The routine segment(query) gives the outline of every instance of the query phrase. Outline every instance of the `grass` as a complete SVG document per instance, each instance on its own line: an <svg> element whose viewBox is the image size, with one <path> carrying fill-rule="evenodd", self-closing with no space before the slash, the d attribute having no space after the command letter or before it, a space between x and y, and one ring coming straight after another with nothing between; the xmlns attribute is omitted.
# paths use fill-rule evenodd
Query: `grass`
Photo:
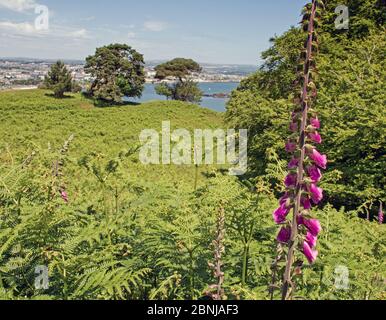
<svg viewBox="0 0 386 320"><path fill-rule="evenodd" d="M72 133L75 137L71 150L72 157L79 158L93 152L103 155L107 158L115 157L119 152L139 143L140 132L145 129L154 129L160 132L162 121L170 121L172 129L186 128L191 131L195 129L214 129L223 127L222 114L194 105L177 102L156 101L142 104L100 108L94 107L90 101L78 94L68 95L66 99L56 99L50 96L48 91L41 90L29 90L25 91L12 91L0 92L0 111L2 120L0 126L0 160L5 163L12 161L12 157L25 157L33 150L45 148L50 144L54 148L59 148ZM167 177L168 184L179 183L193 185L195 172L194 166L154 166L150 169L146 166L135 163L131 174L143 180L153 181L162 177Z"/></svg>
<svg viewBox="0 0 386 320"><path fill-rule="evenodd" d="M224 206L226 221L225 252L223 258L225 278L224 288L229 298L252 299L268 299L268 287L272 280L271 265L277 254L275 240L278 229L271 218L277 202L269 191L270 186L262 185L258 193L250 192L250 186L242 186L236 178L220 174L220 168L213 166L200 166L199 171L198 191L194 193L196 166L155 165L147 166L140 163L136 154L129 158L118 156L122 151L126 151L139 143L139 134L144 129L161 130L162 121L171 121L172 129L213 129L225 127L222 114L182 102L156 101L137 105L97 108L87 99L76 94L58 101L43 90L0 92L0 299L35 298L68 299L198 299L213 282L213 273L207 263L213 259L212 245L215 229L215 218L220 206ZM314 266L305 265L301 274L296 278L299 299L385 299L384 281L386 272L384 263L385 249L384 226L357 218L355 213L339 212L328 206L316 212L324 228L319 240L319 258ZM49 265L51 287L46 291L33 289L36 265ZM349 290L336 289L336 269L339 265L349 269ZM70 135L75 135L67 153L61 156L59 151ZM55 164L63 159L62 175L55 175ZM68 204L60 197L63 187L68 194ZM25 167L24 162L33 151L37 154ZM114 172L106 182L99 179L105 177L109 170ZM116 164L120 169L116 171L112 170Z"/></svg>

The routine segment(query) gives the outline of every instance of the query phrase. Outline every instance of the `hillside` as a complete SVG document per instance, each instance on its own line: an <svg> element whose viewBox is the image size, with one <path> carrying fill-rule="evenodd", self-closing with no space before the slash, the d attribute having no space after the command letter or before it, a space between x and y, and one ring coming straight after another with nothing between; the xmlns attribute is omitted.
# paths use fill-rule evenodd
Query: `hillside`
<svg viewBox="0 0 386 320"><path fill-rule="evenodd" d="M225 252L222 259L225 276L224 291L230 299L267 299L269 286L272 280L271 266L276 254L275 240L277 229L272 220L272 214L277 202L265 184L257 184L257 192L251 192L251 186L223 174L219 167L207 166L200 167L198 190L194 192L195 167L186 166L145 166L139 163L137 153L130 149L138 143L138 135L143 128L154 128L160 131L162 121L171 119L173 128L215 128L224 126L220 114L195 106L177 102L156 102L107 108L96 108L78 94L57 101L42 90L0 92L1 126L0 133L0 299L196 299L210 293L210 286L214 281L213 272L208 263L213 261L213 241L218 231L216 220L224 209L226 223ZM385 241L383 226L356 218L352 214L327 207L318 212L324 229L320 239L320 258L314 266L305 266L298 282L298 296L310 299L384 299L383 278L385 272L383 262ZM38 266L48 267L49 285L45 288L34 288L35 271ZM349 271L349 291L336 285L336 269L342 266Z"/></svg>
<svg viewBox="0 0 386 320"><path fill-rule="evenodd" d="M138 145L140 132L145 129L154 129L161 132L162 121L171 121L171 130L183 128L190 130L197 129L209 129L218 128L223 126L221 114L200 107L177 102L155 102L119 107L95 108L91 102L79 95L72 95L62 100L53 99L46 91L33 90L29 91L9 91L0 93L0 110L2 118L0 132L2 138L0 142L1 157L2 163L9 163L13 157L19 158L26 157L33 151L40 152L47 148L48 144L54 149L59 149L70 136L74 134L74 140L71 146L71 155L74 159L79 158L95 153L108 160L117 156L121 151L130 149ZM167 166L154 166L151 170L137 163L133 163L130 174L132 179L136 177L150 181L161 178L166 174L168 183L189 183L193 185L195 169L176 166L172 166L172 170Z"/></svg>

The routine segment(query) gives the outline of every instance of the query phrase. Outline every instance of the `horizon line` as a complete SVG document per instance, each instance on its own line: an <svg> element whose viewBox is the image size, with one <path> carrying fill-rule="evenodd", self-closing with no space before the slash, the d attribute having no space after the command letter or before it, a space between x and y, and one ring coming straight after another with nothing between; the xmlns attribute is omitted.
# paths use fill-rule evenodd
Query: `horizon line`
<svg viewBox="0 0 386 320"><path fill-rule="evenodd" d="M12 59L27 60L51 61L79 61L85 62L86 59L74 58L43 58L16 56L0 56L0 60ZM206 62L202 62L198 61L199 64L208 65L214 65L241 66L246 66L259 68L260 66L259 64L237 63L220 63ZM165 62L170 60L172 59L148 59L150 60L145 60L145 64L155 62Z"/></svg>

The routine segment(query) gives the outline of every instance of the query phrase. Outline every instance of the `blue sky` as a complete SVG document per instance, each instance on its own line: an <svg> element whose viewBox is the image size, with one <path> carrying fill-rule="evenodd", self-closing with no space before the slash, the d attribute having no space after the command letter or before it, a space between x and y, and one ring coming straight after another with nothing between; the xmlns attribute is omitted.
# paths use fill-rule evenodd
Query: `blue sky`
<svg viewBox="0 0 386 320"><path fill-rule="evenodd" d="M201 62L229 64L259 64L261 52L269 47L269 39L276 34L278 35L300 22L300 11L306 0L109 0L0 0L0 56L5 57L14 56L18 57L82 59L94 52L96 47L114 42L127 43L145 55L145 60L168 59L176 57L189 57ZM39 5L45 5L49 10L49 30L36 30L35 25L36 14L34 9Z"/></svg>

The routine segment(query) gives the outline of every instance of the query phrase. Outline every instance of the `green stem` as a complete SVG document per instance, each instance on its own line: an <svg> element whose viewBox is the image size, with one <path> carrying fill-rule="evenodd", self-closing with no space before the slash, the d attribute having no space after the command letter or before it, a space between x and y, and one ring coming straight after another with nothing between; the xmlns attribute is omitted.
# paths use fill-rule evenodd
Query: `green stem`
<svg viewBox="0 0 386 320"><path fill-rule="evenodd" d="M118 188L116 186L115 191L115 195L114 193L115 201L115 211L116 215L118 215L119 209L118 200L119 196L118 192Z"/></svg>
<svg viewBox="0 0 386 320"><path fill-rule="evenodd" d="M199 170L199 166L197 165L195 165L195 178L194 187L194 191L197 191L198 182Z"/></svg>
<svg viewBox="0 0 386 320"><path fill-rule="evenodd" d="M193 252L191 251L189 251L190 263L190 274L191 272L190 279L190 288L191 300L194 300L194 294L195 278L194 267Z"/></svg>
<svg viewBox="0 0 386 320"><path fill-rule="evenodd" d="M245 287L247 278L248 264L249 245L247 242L244 246L243 258L242 265L242 286Z"/></svg>
<svg viewBox="0 0 386 320"><path fill-rule="evenodd" d="M112 243L111 237L110 223L110 211L108 207L107 200L107 188L105 184L105 183L102 184L103 192L103 199L105 215L107 227L107 235L108 241L111 246Z"/></svg>

